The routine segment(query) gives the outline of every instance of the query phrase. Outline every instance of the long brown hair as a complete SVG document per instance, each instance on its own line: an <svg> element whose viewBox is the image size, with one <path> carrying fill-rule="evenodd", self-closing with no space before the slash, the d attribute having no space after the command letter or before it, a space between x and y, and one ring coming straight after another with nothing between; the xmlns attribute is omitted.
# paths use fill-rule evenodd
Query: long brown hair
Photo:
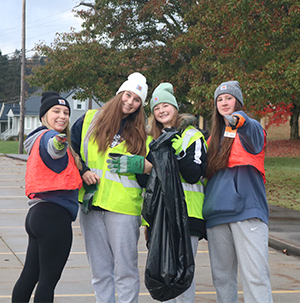
<svg viewBox="0 0 300 303"><path fill-rule="evenodd" d="M213 111L212 119L211 134L210 138L208 151L207 155L207 159L208 163L206 171L206 177L209 178L218 170L225 168L227 165L233 142L234 138L223 137L223 129L225 125L224 117L219 113L216 106ZM236 100L235 108L234 111L242 110L242 106L238 100Z"/></svg>
<svg viewBox="0 0 300 303"><path fill-rule="evenodd" d="M82 164L80 160L79 156L74 150L71 146L71 141L69 127L69 120L66 127L61 133L62 133L67 135L68 147L75 161L76 166L80 171L82 168ZM47 111L44 116L41 118L42 124L43 125L49 129L55 130L50 126L47 119L48 113Z"/></svg>
<svg viewBox="0 0 300 303"><path fill-rule="evenodd" d="M122 97L124 92L121 92L106 103L103 107L98 110L89 130L87 134L98 146L98 153L104 153L113 141L114 137L118 132L123 118L122 107ZM127 151L134 154L145 156L146 154L146 138L145 113L142 104L136 111L128 116L122 132L122 139L126 141Z"/></svg>
<svg viewBox="0 0 300 303"><path fill-rule="evenodd" d="M153 117L150 130L150 134L153 138L155 141L162 133L163 128L164 128L162 123L158 122L155 118L153 113ZM177 108L174 112L174 115L172 123L172 128L173 126L176 130L177 129L180 123L180 116L178 113Z"/></svg>

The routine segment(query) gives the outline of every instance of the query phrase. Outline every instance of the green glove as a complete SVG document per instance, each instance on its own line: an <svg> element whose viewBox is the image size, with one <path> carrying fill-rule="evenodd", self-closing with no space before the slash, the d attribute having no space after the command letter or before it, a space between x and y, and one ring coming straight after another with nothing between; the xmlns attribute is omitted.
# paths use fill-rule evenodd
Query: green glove
<svg viewBox="0 0 300 303"><path fill-rule="evenodd" d="M171 141L172 143L172 147L174 150L175 155L178 155L182 150L182 145L183 141L182 137L177 134Z"/></svg>
<svg viewBox="0 0 300 303"><path fill-rule="evenodd" d="M85 193L83 197L83 202L81 208L82 212L86 214L92 209L93 196L98 189L98 183L87 185L84 181L83 183L83 187L85 191Z"/></svg>
<svg viewBox="0 0 300 303"><path fill-rule="evenodd" d="M108 168L112 173L128 173L143 174L144 170L144 158L143 156L135 155L126 155L114 153L109 153L108 157L112 158L107 160L107 163L109 163Z"/></svg>
<svg viewBox="0 0 300 303"><path fill-rule="evenodd" d="M59 134L55 136L53 140L53 143L56 150L63 150L64 148L67 144L67 135L65 134Z"/></svg>

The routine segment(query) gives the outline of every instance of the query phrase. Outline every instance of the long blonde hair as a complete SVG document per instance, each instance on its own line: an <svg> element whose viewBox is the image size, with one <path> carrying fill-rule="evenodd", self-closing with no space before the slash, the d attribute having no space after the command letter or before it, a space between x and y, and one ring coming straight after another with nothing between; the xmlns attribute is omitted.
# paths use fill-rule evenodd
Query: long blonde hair
<svg viewBox="0 0 300 303"><path fill-rule="evenodd" d="M71 145L71 141L69 127L69 120L66 127L61 133L62 133L67 135L68 147L75 161L76 166L80 171L82 168L82 163L81 163L79 155L75 152ZM42 124L43 125L49 129L55 130L50 126L50 124L48 123L47 116L48 112L46 112L44 116L41 118Z"/></svg>
<svg viewBox="0 0 300 303"><path fill-rule="evenodd" d="M223 137L223 131L225 124L224 118L218 111L216 106L213 111L212 120L211 132L208 151L207 155L207 159L208 163L206 171L206 177L209 178L218 170L225 168L227 165L233 142L234 138ZM236 101L235 107L234 111L242 110L243 107L237 99Z"/></svg>
<svg viewBox="0 0 300 303"><path fill-rule="evenodd" d="M98 146L98 153L104 153L113 141L120 128L123 117L122 106L122 98L124 91L115 96L102 107L96 115L87 134ZM127 150L129 153L146 156L146 136L145 113L141 104L140 107L133 113L128 116L123 128L122 135L122 140L126 141Z"/></svg>

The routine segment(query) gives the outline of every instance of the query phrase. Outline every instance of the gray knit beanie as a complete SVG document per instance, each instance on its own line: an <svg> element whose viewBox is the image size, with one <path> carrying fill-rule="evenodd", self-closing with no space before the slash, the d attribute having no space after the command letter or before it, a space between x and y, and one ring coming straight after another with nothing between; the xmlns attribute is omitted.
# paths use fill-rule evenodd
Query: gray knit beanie
<svg viewBox="0 0 300 303"><path fill-rule="evenodd" d="M174 95L173 85L170 83L166 82L158 85L154 91L151 98L150 103L151 112L153 113L153 108L157 105L161 103L167 103L173 105L177 110L179 109L178 104Z"/></svg>
<svg viewBox="0 0 300 303"><path fill-rule="evenodd" d="M218 96L222 94L230 94L236 98L241 104L243 107L244 105L242 92L238 81L230 81L222 83L215 91L214 96L214 105L216 106Z"/></svg>

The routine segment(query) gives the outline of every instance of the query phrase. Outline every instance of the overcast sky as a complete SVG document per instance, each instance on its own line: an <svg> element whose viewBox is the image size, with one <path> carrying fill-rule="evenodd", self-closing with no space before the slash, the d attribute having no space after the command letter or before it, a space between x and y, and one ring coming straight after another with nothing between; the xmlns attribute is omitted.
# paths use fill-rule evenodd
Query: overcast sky
<svg viewBox="0 0 300 303"><path fill-rule="evenodd" d="M26 43L25 47L26 51L26 57L30 57L35 54L31 50L36 43L44 42L48 45L55 40L55 33L70 32L70 27L74 27L78 32L80 29L81 19L74 16L72 9L81 2L92 3L95 1L79 0L26 0ZM11 55L16 49L21 50L22 46L22 6L23 0L0 0L0 49L3 55ZM81 6L84 10L89 8Z"/></svg>

